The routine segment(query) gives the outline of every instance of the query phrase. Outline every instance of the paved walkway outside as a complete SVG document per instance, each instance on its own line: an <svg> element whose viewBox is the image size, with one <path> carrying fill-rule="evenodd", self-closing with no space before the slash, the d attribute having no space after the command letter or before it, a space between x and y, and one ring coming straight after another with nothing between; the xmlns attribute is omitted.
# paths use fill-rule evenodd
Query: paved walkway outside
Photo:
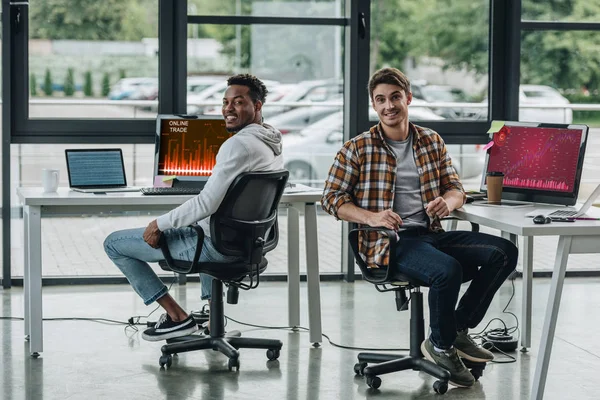
<svg viewBox="0 0 600 400"><path fill-rule="evenodd" d="M105 237L115 230L145 226L155 216L145 216L49 218L42 219L43 276L113 276L121 274L104 253L102 245ZM318 218L319 253L320 269L322 273L339 273L341 269L341 223L329 215L321 214ZM269 254L269 266L267 272L284 274L287 269L287 218L284 210L279 219L280 227L280 239L278 247ZM558 237L535 238L534 257L536 270L551 270L558 241ZM12 277L19 277L23 276L23 228L22 219L14 219L12 226ZM592 255L571 255L568 270L593 269L600 269L600 254ZM304 221L301 215L301 271L305 272ZM458 229L470 229L468 223L461 222ZM493 234L500 232L482 227L482 231Z"/></svg>

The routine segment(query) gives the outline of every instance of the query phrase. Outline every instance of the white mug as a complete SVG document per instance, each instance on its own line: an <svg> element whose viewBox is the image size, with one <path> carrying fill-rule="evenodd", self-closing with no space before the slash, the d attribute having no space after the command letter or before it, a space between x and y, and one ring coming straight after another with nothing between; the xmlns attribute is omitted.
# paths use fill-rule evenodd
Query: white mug
<svg viewBox="0 0 600 400"><path fill-rule="evenodd" d="M59 170L57 169L46 168L42 170L42 184L44 193L52 193L57 191L59 184Z"/></svg>

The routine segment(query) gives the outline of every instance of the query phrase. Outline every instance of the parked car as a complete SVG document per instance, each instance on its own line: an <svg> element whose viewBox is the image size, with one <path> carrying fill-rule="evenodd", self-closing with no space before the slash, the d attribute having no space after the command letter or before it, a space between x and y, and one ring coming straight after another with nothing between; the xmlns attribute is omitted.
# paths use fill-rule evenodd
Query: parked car
<svg viewBox="0 0 600 400"><path fill-rule="evenodd" d="M299 107L277 115L265 118L265 122L276 128L283 134L296 134L308 126L319 121L328 116L334 113L338 113L342 107L340 103L339 107L308 106L304 107Z"/></svg>
<svg viewBox="0 0 600 400"><path fill-rule="evenodd" d="M188 93L187 98L187 114L220 114L220 107L216 107L215 105L207 105L203 103L221 103L222 101L223 95L227 87L227 79L223 79L223 80L208 87L198 93ZM261 81L266 85L267 89L279 85L279 81L263 80Z"/></svg>
<svg viewBox="0 0 600 400"><path fill-rule="evenodd" d="M564 104L570 104L569 100L564 97L555 89L549 86L541 85L537 85L521 84L519 90L519 121L555 123L561 123L570 124L573 120L573 116L572 109L568 108L528 108L527 105Z"/></svg>
<svg viewBox="0 0 600 400"><path fill-rule="evenodd" d="M142 78L124 78L119 80L116 84L112 86L108 96L109 100L124 100L128 99L133 100L143 100L150 99L153 94L157 93L158 87L158 78L140 77Z"/></svg>
<svg viewBox="0 0 600 400"><path fill-rule="evenodd" d="M187 76L187 94L198 94L210 87L216 84L224 82L227 80L227 76L209 75L204 75L200 76Z"/></svg>
<svg viewBox="0 0 600 400"><path fill-rule="evenodd" d="M293 108L292 107L279 105L277 102L303 102L312 104L322 102L341 101L343 96L343 81L340 79L328 79L324 80L312 80L302 81L294 85L286 84L286 93L275 100L271 98L271 101L266 103L262 113L266 117L280 114Z"/></svg>
<svg viewBox="0 0 600 400"><path fill-rule="evenodd" d="M285 167L290 171L290 180L307 184L322 185L328 173L330 167L336 154L343 144L343 112L337 112L309 126L296 135L284 135L283 140L283 151ZM447 147L454 165L462 178L468 178L475 177L482 173L485 157L485 153L480 145L448 145Z"/></svg>
<svg viewBox="0 0 600 400"><path fill-rule="evenodd" d="M411 84L411 90L413 94L413 99L418 99L423 100L429 103L468 103L473 100L461 89L447 85L432 85L417 83ZM433 112L447 119L458 120L479 120L487 118L487 108L483 107L462 107L458 108L442 107L432 108Z"/></svg>

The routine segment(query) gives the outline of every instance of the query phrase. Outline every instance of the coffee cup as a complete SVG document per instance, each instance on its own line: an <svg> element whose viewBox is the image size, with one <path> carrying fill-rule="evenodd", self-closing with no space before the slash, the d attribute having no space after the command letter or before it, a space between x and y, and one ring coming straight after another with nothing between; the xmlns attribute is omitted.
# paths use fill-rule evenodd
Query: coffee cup
<svg viewBox="0 0 600 400"><path fill-rule="evenodd" d="M42 170L42 184L44 193L52 193L57 191L59 184L59 170L57 169L46 168Z"/></svg>
<svg viewBox="0 0 600 400"><path fill-rule="evenodd" d="M504 173L499 171L491 171L486 173L487 197L489 203L501 203L503 185Z"/></svg>

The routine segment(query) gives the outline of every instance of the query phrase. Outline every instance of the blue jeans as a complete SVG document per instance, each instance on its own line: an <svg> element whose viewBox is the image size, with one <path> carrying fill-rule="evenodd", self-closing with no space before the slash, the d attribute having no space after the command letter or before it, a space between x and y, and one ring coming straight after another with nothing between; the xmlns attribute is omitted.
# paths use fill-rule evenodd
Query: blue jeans
<svg viewBox="0 0 600 400"><path fill-rule="evenodd" d="M164 259L162 251L151 247L143 239L144 228L117 231L112 233L104 240L104 249L109 257L124 274L136 292L143 300L147 306L163 296L168 292L167 288L148 264L148 262L157 262ZM196 250L198 237L196 232L193 228L185 227L186 228L170 229L163 232L173 259L192 261ZM222 255L215 249L210 239L207 236L204 240L199 262L221 262L225 263L235 261L240 258ZM202 300L210 299L212 290L212 277L200 273Z"/></svg>
<svg viewBox="0 0 600 400"><path fill-rule="evenodd" d="M438 348L447 349L453 346L458 330L476 327L482 320L496 292L509 275L514 271L518 260L518 249L509 241L500 237L469 231L455 231L439 233L432 233L424 229L412 229L401 233L399 242L396 249L396 267L398 272L422 281L430 287L428 299L430 312L431 341ZM462 282L472 281L471 283L455 309Z"/></svg>

